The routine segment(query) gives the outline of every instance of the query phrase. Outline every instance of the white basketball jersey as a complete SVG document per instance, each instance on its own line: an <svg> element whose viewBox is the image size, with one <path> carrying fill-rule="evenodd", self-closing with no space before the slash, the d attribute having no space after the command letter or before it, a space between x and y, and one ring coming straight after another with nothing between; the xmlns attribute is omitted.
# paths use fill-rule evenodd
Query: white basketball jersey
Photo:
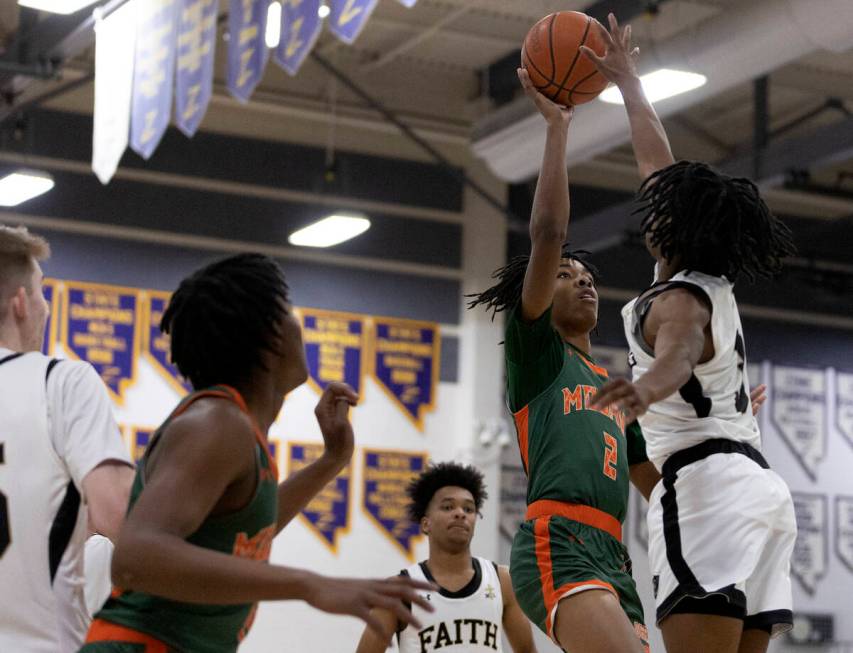
<svg viewBox="0 0 853 653"><path fill-rule="evenodd" d="M425 653L439 650L451 653L480 653L501 651L503 601L498 573L493 563L483 558L473 557L472 562L475 572L471 582L459 591L421 592L435 608L435 612L428 613L416 605L412 606L413 615L423 624L419 630L409 626L398 634L400 653ZM413 579L435 582L425 563L419 563L404 570Z"/></svg>
<svg viewBox="0 0 853 653"><path fill-rule="evenodd" d="M667 289L681 286L706 297L711 306L711 328L714 350L713 359L696 366L689 381L669 397L652 405L639 421L645 437L648 457L659 470L671 454L709 439L720 438L744 442L760 450L760 433L751 409L743 332L731 282L724 277L716 277L697 272L680 272L669 280L656 284L623 307L622 312L626 336L630 350L629 361L635 382L648 371L654 360L654 352L642 336L642 324L654 298Z"/></svg>
<svg viewBox="0 0 853 653"><path fill-rule="evenodd" d="M82 643L90 618L84 600L83 551L87 528L87 516L76 479L107 458L127 459L117 428L112 421L112 430L95 428L94 419L78 418L79 413L102 414L102 406L82 393L81 400L88 405L78 407L73 427L62 432L79 431L87 438L66 461L57 451L51 425L62 424L62 415L53 414L62 404L58 388L52 395L47 388L51 359L35 352L18 355L0 349L0 651L12 653L63 653L77 650ZM83 363L62 360L51 372L49 382L74 389ZM109 442L110 446L86 447L88 442ZM82 373L96 375L90 368Z"/></svg>

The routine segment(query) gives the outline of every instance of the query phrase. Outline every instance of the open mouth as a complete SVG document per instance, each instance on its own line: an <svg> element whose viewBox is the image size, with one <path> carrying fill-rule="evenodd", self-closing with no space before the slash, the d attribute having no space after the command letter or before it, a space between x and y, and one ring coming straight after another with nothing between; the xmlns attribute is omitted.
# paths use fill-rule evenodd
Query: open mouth
<svg viewBox="0 0 853 653"><path fill-rule="evenodd" d="M597 298L594 292L590 291L582 291L579 295L579 299L582 301L587 301L596 302Z"/></svg>

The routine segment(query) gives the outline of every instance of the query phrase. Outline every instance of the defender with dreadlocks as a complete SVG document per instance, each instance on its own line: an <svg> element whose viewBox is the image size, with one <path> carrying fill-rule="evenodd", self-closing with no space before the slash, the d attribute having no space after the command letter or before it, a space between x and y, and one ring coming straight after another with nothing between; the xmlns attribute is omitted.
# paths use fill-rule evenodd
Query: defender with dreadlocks
<svg viewBox="0 0 853 653"><path fill-rule="evenodd" d="M622 310L635 381L617 380L601 389L593 404L600 408L622 406L630 418L639 417L648 445L649 458L664 477L651 493L648 519L650 564L656 597L658 621L669 653L708 651L724 653L764 653L769 637L792 627L790 561L796 535L793 505L786 483L769 468L761 453L760 433L750 407L744 338L732 284L740 278L772 277L781 270L781 260L795 252L790 232L767 208L752 181L727 176L702 163L674 162L666 135L637 78L629 28L620 29L612 16L607 55L604 60L585 50L603 74L621 89L630 121L635 155L644 180L640 193L641 228L656 262L656 282Z"/></svg>
<svg viewBox="0 0 853 653"><path fill-rule="evenodd" d="M267 564L273 537L346 465L353 451L353 434L347 412L358 398L349 386L333 383L327 387L314 410L326 446L319 460L279 484L277 467L268 450L267 431L281 409L284 396L307 379L307 370L299 323L291 312L284 275L273 259L247 253L215 262L183 280L162 316L161 329L171 335L171 358L194 388L154 434L137 471L126 521L117 540L111 574L117 588L92 623L84 653L234 652L252 624L257 600L300 599L323 611L356 616L376 624L369 610L378 606L392 611L402 622L417 623L403 603L430 606L414 589L431 589L431 584L410 579L350 580L324 577L302 570Z"/></svg>
<svg viewBox="0 0 853 653"><path fill-rule="evenodd" d="M629 556L621 541L621 525L627 512L629 475L646 497L658 475L646 459L642 433L617 409L596 410L591 407L592 395L606 382L609 373L591 358L590 335L599 319L595 268L579 253L564 247L570 212L566 159L567 135L573 109L557 106L535 90L525 70L518 70L523 87L547 123L545 150L530 219L531 254L515 258L495 273L499 283L474 298L469 307L482 304L496 312L506 311L505 355L508 405L514 414L521 457L528 478L527 515L513 541L510 569L514 591L526 615L564 650L583 653L638 652L648 648L642 606L633 581Z"/></svg>
<svg viewBox="0 0 853 653"><path fill-rule="evenodd" d="M470 548L478 516L487 495L482 473L474 467L451 462L432 464L408 486L410 520L419 524L429 543L429 559L400 571L401 575L438 584L438 591L423 593L435 610L430 615L415 607L414 613L422 622L421 628L401 623L394 614L384 610L377 610L374 616L384 624L382 633L366 628L355 653L384 653L396 631L400 653L425 653L446 649L468 653L489 653L502 650L502 634L506 635L514 653L536 653L530 624L516 601L507 569L484 558L472 556Z"/></svg>

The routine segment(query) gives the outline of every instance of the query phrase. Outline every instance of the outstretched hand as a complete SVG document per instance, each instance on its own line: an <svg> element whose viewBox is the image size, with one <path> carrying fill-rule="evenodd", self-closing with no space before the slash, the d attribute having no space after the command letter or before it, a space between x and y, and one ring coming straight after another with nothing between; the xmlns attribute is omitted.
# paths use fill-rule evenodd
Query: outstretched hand
<svg viewBox="0 0 853 653"><path fill-rule="evenodd" d="M631 40L631 26L620 27L614 13L609 13L608 18L610 27L609 31L596 21L595 22L605 42L606 50L603 57L598 56L593 50L583 44L579 49L586 57L592 61L600 73L609 81L618 86L637 77L636 61L639 55L639 47L632 47Z"/></svg>
<svg viewBox="0 0 853 653"><path fill-rule="evenodd" d="M531 79L527 70L523 68L518 68L517 73L525 93L533 102L546 121L550 125L562 125L567 127L571 121L575 107L569 106L563 106L556 103L546 97L536 89Z"/></svg>
<svg viewBox="0 0 853 653"><path fill-rule="evenodd" d="M593 397L592 407L596 409L602 409L612 404L621 407L625 413L626 423L631 423L646 412L652 401L652 397L650 391L623 378L619 378L604 384Z"/></svg>
<svg viewBox="0 0 853 653"><path fill-rule="evenodd" d="M750 391L750 397L753 416L757 416L761 407L765 402L767 398L766 392L767 388L766 384L760 384Z"/></svg>
<svg viewBox="0 0 853 653"><path fill-rule="evenodd" d="M315 415L325 443L325 453L341 464L346 464L351 458L354 447L353 429L349 420L349 408L356 405L359 397L350 386L344 383L330 382L325 389L315 409Z"/></svg>

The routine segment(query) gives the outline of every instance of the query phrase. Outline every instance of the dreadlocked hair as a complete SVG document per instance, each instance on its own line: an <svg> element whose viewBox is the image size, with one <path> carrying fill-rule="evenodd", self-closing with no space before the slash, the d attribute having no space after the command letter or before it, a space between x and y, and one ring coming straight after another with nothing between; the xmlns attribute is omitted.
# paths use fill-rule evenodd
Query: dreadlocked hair
<svg viewBox="0 0 853 653"><path fill-rule="evenodd" d="M476 509L479 514L484 501L489 497L485 488L483 473L471 465L466 466L453 462L431 464L424 472L412 480L407 489L407 493L411 501L408 507L408 513L412 522L418 524L425 515L429 504L436 492L442 488L450 486L460 487L469 491L473 497Z"/></svg>
<svg viewBox="0 0 853 653"><path fill-rule="evenodd" d="M641 230L666 260L676 260L685 271L697 271L716 276L724 276L733 282L741 273L752 283L757 277L770 278L781 272L783 259L794 254L796 250L790 229L772 213L761 198L757 186L748 179L727 176L702 163L681 161L653 173L642 183L638 199L640 206L635 212L642 215Z"/></svg>
<svg viewBox="0 0 853 653"><path fill-rule="evenodd" d="M263 350L279 353L280 324L285 315L288 302L288 288L282 271L275 261L263 255L249 253L230 257L210 264L183 280L171 298L160 323L161 332L171 335L171 359L182 375L190 381L195 389L221 384L240 386L258 369L266 369L263 362Z"/></svg>
<svg viewBox="0 0 853 653"><path fill-rule="evenodd" d="M486 310L492 310L492 320L500 312L513 309L520 300L524 278L530 259L529 255L519 255L514 257L504 266L498 269L492 274L492 278L499 280L497 284L480 293L470 294L465 296L473 298L467 305L468 310L480 305L485 305ZM599 282L599 271L586 257L590 254L585 250L572 250L566 243L562 249L561 258L575 260L582 264L592 275L595 282Z"/></svg>

